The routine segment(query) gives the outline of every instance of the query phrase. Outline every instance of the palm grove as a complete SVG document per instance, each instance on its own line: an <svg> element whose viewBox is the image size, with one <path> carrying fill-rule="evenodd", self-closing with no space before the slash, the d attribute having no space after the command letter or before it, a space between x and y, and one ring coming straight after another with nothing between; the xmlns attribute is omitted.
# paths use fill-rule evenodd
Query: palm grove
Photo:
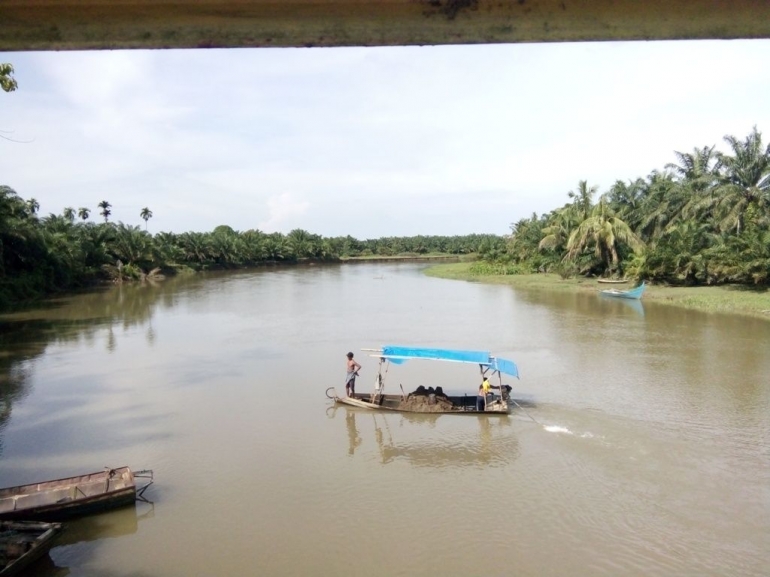
<svg viewBox="0 0 770 577"><path fill-rule="evenodd" d="M569 194L570 202L539 217L534 215L514 223L506 253L486 268L505 274L540 271L557 272L565 278L576 275L625 275L641 279L691 285L732 283L767 286L770 282L770 145L763 147L761 133L755 128L744 140L729 135L723 138L730 152L719 152L713 147L696 148L690 153L675 152L676 162L666 165L663 170L653 170L647 177L614 184L597 199L597 188L582 180Z"/></svg>
<svg viewBox="0 0 770 577"><path fill-rule="evenodd" d="M100 280L125 280L142 278L149 272L159 269L167 273L184 269L201 270L245 267L279 263L291 264L308 260L333 261L352 256L441 253L458 255L479 252L500 252L504 246L504 237L491 235L391 237L361 241L350 236L327 238L298 228L288 233L266 233L258 230L236 231L227 225L218 226L212 232L158 233L153 235L145 229L153 211L146 207L137 215L145 221L145 227L110 221L113 206L106 200L96 206L104 222L93 222L90 208L65 208L62 213L39 217L39 203L34 199L24 200L9 186L0 186L0 305L60 290L81 286Z"/></svg>

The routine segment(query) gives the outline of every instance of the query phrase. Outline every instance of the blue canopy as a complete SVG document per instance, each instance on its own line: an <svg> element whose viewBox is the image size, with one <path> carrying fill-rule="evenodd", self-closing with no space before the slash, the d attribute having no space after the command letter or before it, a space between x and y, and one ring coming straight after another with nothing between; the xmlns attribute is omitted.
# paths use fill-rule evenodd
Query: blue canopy
<svg viewBox="0 0 770 577"><path fill-rule="evenodd" d="M492 362L489 365L492 369L508 375L513 376L517 378L519 377L518 370L516 364L512 361L500 358L491 358Z"/></svg>
<svg viewBox="0 0 770 577"><path fill-rule="evenodd" d="M519 378L517 365L512 361L494 357L488 351L476 351L396 346L384 346L380 356L397 365L411 359L425 359L479 364L487 366L496 371Z"/></svg>

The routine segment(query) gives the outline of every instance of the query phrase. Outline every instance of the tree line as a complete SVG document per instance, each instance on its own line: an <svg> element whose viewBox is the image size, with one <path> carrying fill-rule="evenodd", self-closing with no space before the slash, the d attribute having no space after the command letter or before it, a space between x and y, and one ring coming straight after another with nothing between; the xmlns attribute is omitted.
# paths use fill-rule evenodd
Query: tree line
<svg viewBox="0 0 770 577"><path fill-rule="evenodd" d="M690 152L675 152L676 162L665 165L664 170L654 170L646 177L628 181L618 181L596 199L598 188L580 180L576 189L568 193L569 203L540 216L534 214L511 225L512 234L503 255L494 255L484 266L506 274L541 271L557 272L565 278L578 275L593 276L627 276L676 284L695 285L730 283L767 286L770 282L770 145L763 146L761 133L755 127L744 140L729 135L724 137L730 151L726 153L716 151L714 146L697 148Z"/></svg>
<svg viewBox="0 0 770 577"><path fill-rule="evenodd" d="M217 226L212 232L160 232L154 235L145 230L152 213L146 206L139 215L145 222L145 228L110 220L112 205L105 200L97 204L104 222L90 222L91 209L66 207L61 214L38 215L39 203L34 199L24 200L9 186L0 186L0 306L90 284L99 281L141 279L152 273L173 273L183 269L199 270L236 268L280 263L293 264L305 261L332 262L348 257L441 254L460 255L479 252L491 255L505 251L504 236L490 235L390 237L362 240L349 236L329 238L297 228L288 233L266 233L258 230L236 231L226 225Z"/></svg>

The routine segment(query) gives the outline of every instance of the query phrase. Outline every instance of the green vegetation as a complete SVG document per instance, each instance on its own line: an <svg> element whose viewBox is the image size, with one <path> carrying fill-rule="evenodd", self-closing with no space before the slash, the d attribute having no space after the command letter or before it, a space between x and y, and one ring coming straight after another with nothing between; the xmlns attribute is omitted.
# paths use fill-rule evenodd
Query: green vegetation
<svg viewBox="0 0 770 577"><path fill-rule="evenodd" d="M13 77L14 69L12 65L8 63L0 63L0 89L6 92L11 92L17 89L17 82Z"/></svg>
<svg viewBox="0 0 770 577"><path fill-rule="evenodd" d="M439 265L427 270L427 275L509 285L538 290L597 291L597 277L630 277L654 282L645 293L645 299L705 311L725 311L770 318L770 146L763 147L761 135L755 127L744 141L726 135L731 154L716 152L713 147L695 148L692 153L675 152L678 162L627 183L618 181L595 202L598 188L583 181L567 195L572 201L540 217L535 214L512 224L512 232L503 255L488 253L480 262Z"/></svg>
<svg viewBox="0 0 770 577"><path fill-rule="evenodd" d="M743 314L770 319L770 290L764 287L748 287L744 285L700 286L695 287L652 285L645 290L644 300L708 312L726 312ZM435 265L426 270L426 274L433 277L508 285L521 289L582 292L594 294L598 290L608 286L599 284L595 278L576 277L565 279L556 274L542 273L514 274L504 275L486 271L475 265L479 263L453 263Z"/></svg>
<svg viewBox="0 0 770 577"><path fill-rule="evenodd" d="M348 258L410 257L441 254L458 256L479 253L491 258L505 251L504 237L491 235L392 237L361 241L349 236L328 239L298 228L286 235L279 233L268 234L257 230L239 232L224 224L207 233L189 232L180 234L162 232L152 235L145 229L153 212L145 206L138 215L145 221L145 228L110 221L112 204L105 200L97 204L104 223L89 222L90 210L82 206L78 211L71 207L64 208L61 215L51 214L42 218L38 217L39 204L34 198L24 202L9 186L0 186L0 307L52 293L106 280L118 281L143 279L150 275L188 270L224 269L284 263L293 264L306 261L333 262Z"/></svg>
<svg viewBox="0 0 770 577"><path fill-rule="evenodd" d="M663 171L654 170L646 177L626 182L618 181L594 203L597 187L590 187L582 180L576 190L568 193L571 202L539 217L535 214L512 224L512 233L505 253L487 260L511 274L535 272L553 272L564 278L579 276L626 276L684 286L736 284L763 286L770 284L770 145L763 147L761 134L754 128L744 141L728 135L724 139L731 151L727 154L714 151L714 147L695 148L692 153L676 153L677 163L667 165Z"/></svg>

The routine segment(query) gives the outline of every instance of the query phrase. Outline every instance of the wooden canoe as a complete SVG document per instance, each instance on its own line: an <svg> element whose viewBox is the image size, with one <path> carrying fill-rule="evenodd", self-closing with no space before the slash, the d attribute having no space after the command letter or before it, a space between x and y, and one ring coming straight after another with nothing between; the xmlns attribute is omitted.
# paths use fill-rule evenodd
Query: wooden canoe
<svg viewBox="0 0 770 577"><path fill-rule="evenodd" d="M137 498L143 499L143 493L153 482L153 471L140 471L134 474L129 467L121 467L77 476L0 489L0 519L54 521L93 513L134 503ZM147 479L147 483L137 490L136 477Z"/></svg>
<svg viewBox="0 0 770 577"><path fill-rule="evenodd" d="M333 400L337 403L363 408L384 411L433 414L487 414L509 414L510 408L507 399L489 397L486 410L476 410L476 395L454 396L437 397L433 395L422 396L386 394L380 395L374 395L363 393L357 393L352 396L332 396Z"/></svg>
<svg viewBox="0 0 770 577"><path fill-rule="evenodd" d="M5 577L19 574L35 561L47 554L55 537L61 530L61 525L57 523L6 521L0 521L0 576Z"/></svg>

